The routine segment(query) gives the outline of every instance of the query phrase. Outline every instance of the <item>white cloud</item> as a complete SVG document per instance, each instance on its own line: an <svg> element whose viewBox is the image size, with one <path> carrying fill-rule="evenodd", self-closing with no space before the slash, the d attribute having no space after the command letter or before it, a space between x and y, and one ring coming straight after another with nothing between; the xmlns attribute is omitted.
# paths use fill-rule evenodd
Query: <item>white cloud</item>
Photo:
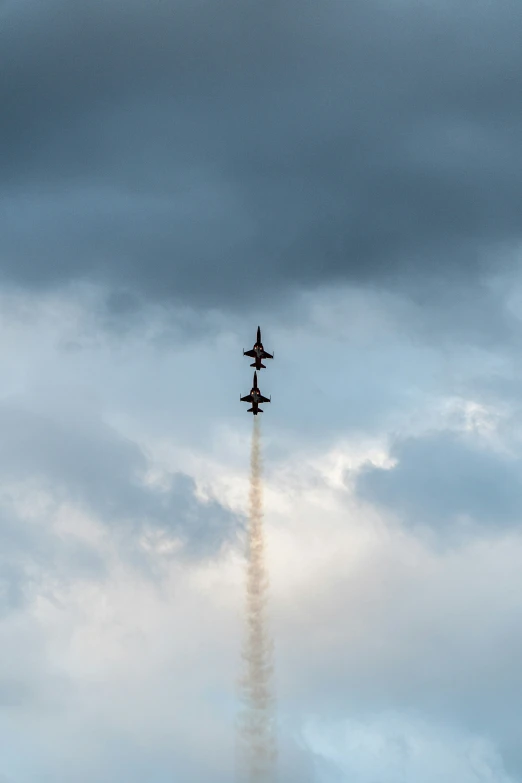
<svg viewBox="0 0 522 783"><path fill-rule="evenodd" d="M219 783L231 779L241 636L243 568L242 538L189 561L178 557L177 531L144 525L138 530L106 524L107 507L96 509L57 489L62 479L80 480L72 464L86 432L95 439L101 421L115 425L114 438L129 438L121 455L139 453L143 491L160 494L169 488L173 473L181 469L195 480L198 500L216 500L237 514L247 510L250 422L236 399L246 379L238 321L218 321L218 332L187 344L154 342L167 322L158 313L145 336L137 330L105 339L88 316L94 306L78 300L63 306L59 297L38 308L2 316L9 340L0 341L0 356L6 375L17 379L7 392L24 399L25 410L52 423L61 420L66 471L42 440L36 463L36 429L29 428L22 449L17 428L6 417L3 444L11 437L18 471L0 475L0 506L24 537L17 550L26 600L0 620L0 668L6 672L0 733L0 771L18 783L116 780L122 773L130 783L172 779ZM393 469L389 448L397 431L415 436L450 429L493 448L517 448L508 431L512 407L482 400L481 394L457 393L439 372L447 363L433 350L420 373L423 351L414 345L395 363L403 348L397 332L384 339L390 318L378 319L378 301L373 328L383 339L368 364L364 309L359 307L347 364L338 367L340 343L331 348L331 323L323 311L320 330L277 324L272 341L283 353L265 376L275 403L263 422L267 540L271 580L270 613L276 644L276 677L286 779L312 780L312 754L319 758L315 783L359 776L360 783L374 783L385 774L376 750L390 752L390 770L399 782L425 783L423 768L468 783L474 767L465 757L471 746L490 783L508 783L507 773L489 773L512 739L522 693L518 662L522 651L522 540L517 529L474 534L456 547L437 547L433 538L403 529L401 519L356 498L353 479L365 465ZM121 500L126 475L108 436L93 463L82 463L81 486L109 454L103 474L122 481L116 500ZM355 401L365 416L337 422L340 395L362 378L374 396L366 400L364 388ZM389 748L396 734L418 748L407 770ZM324 395L318 402L310 369L299 365L302 345L311 346ZM287 380L293 390L306 386L310 394L301 399L281 394ZM311 419L319 405L326 405L325 426L315 430ZM56 471L44 484L33 476L34 464ZM80 568L81 555L88 551L99 566ZM374 399L382 401L383 416L370 420ZM77 350L62 350L66 334L78 342ZM414 394L392 392L416 383ZM300 751L294 740L303 733L307 743ZM20 736L32 753L23 758ZM448 366L458 365L458 350Z"/></svg>

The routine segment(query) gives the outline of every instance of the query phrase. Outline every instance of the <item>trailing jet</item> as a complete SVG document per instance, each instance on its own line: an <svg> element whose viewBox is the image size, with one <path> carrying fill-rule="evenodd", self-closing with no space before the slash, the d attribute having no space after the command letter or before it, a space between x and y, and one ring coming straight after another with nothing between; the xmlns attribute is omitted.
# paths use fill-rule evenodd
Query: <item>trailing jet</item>
<svg viewBox="0 0 522 783"><path fill-rule="evenodd" d="M262 395L257 385L257 372L254 372L253 385L250 394L244 397L240 397L240 401L251 403L252 407L247 410L255 415L264 411L259 406L260 403L267 403L271 402L271 398L267 398Z"/></svg>
<svg viewBox="0 0 522 783"><path fill-rule="evenodd" d="M243 349L243 354L252 358L254 358L254 362L250 366L258 370L267 367L262 362L263 359L273 359L274 355L266 352L261 341L261 331L258 325L257 334L257 339L252 350L245 352Z"/></svg>

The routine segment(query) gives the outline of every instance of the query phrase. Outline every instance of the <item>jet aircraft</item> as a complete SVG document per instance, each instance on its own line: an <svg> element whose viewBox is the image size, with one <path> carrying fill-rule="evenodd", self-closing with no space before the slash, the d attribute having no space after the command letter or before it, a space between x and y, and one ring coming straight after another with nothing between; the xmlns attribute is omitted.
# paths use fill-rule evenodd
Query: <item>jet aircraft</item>
<svg viewBox="0 0 522 783"><path fill-rule="evenodd" d="M240 401L251 403L252 407L247 410L255 415L264 411L259 406L260 403L266 403L271 402L271 398L267 398L262 395L257 385L257 371L254 372L253 385L250 394L244 397L240 397Z"/></svg>
<svg viewBox="0 0 522 783"><path fill-rule="evenodd" d="M258 370L267 366L262 363L262 359L273 359L274 355L266 352L261 341L261 331L258 325L257 334L257 339L252 350L246 351L243 350L243 354L252 358L254 358L254 362L250 366Z"/></svg>

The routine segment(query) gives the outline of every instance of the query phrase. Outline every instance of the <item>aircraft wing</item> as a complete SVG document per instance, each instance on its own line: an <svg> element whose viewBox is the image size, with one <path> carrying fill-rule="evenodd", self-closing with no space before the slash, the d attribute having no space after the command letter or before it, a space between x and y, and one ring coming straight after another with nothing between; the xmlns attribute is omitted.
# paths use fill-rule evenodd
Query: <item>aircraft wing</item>
<svg viewBox="0 0 522 783"><path fill-rule="evenodd" d="M252 397L250 394L248 395L240 398L240 401L252 403L253 402Z"/></svg>
<svg viewBox="0 0 522 783"><path fill-rule="evenodd" d="M247 356L254 358L255 358L256 355L253 349L252 350L246 351L244 351L244 355Z"/></svg>
<svg viewBox="0 0 522 783"><path fill-rule="evenodd" d="M263 351L262 358L268 358L272 359L273 357L274 356L270 354L267 352Z"/></svg>
<svg viewBox="0 0 522 783"><path fill-rule="evenodd" d="M263 396L260 396L259 401L261 403L269 403L270 401L270 399Z"/></svg>

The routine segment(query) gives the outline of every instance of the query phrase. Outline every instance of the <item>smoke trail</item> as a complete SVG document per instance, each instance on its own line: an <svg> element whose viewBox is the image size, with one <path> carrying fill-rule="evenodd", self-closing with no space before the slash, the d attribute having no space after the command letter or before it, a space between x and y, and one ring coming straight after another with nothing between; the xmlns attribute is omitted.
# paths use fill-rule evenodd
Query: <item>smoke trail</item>
<svg viewBox="0 0 522 783"><path fill-rule="evenodd" d="M244 705L239 727L241 783L274 783L276 779L276 748L274 718L274 701L272 691L272 643L267 630L266 609L268 582L265 564L265 551L263 523L262 472L260 448L260 431L258 419L254 417L251 452L250 500L249 514L246 613L246 633L243 655L245 666L245 675L241 682Z"/></svg>

